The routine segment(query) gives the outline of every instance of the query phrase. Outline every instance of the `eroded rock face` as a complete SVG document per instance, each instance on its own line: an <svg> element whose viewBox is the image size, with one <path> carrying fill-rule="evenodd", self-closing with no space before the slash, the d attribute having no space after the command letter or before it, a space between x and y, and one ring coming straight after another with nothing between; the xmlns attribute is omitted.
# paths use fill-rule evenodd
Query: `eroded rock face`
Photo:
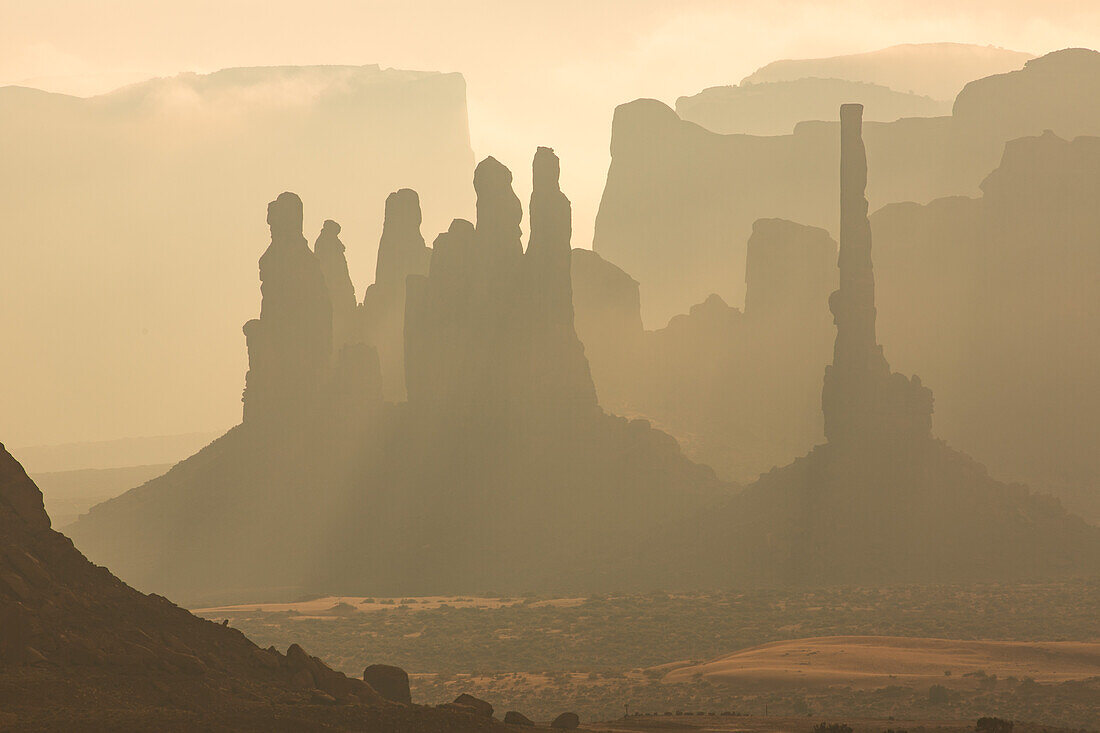
<svg viewBox="0 0 1100 733"><path fill-rule="evenodd" d="M406 282L410 275L427 275L431 256L431 249L426 246L420 229L422 220L419 196L415 190L401 189L387 196L383 231L378 250L375 279L365 292L361 312L362 337L379 351L386 400L400 401L406 397L404 365L404 326Z"/></svg>
<svg viewBox="0 0 1100 733"><path fill-rule="evenodd" d="M270 422L284 420L316 403L332 361L332 334L333 308L320 264L302 234L303 209L301 199L293 193L285 192L268 205L268 222L271 232L271 243L259 261L262 299L260 317L246 323L244 328L249 352L249 367L243 399L245 422Z"/></svg>

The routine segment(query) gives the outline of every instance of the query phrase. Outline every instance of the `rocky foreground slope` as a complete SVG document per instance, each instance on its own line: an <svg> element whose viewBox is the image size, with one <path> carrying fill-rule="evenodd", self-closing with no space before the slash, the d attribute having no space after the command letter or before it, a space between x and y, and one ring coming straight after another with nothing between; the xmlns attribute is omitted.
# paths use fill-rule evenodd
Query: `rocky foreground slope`
<svg viewBox="0 0 1100 733"><path fill-rule="evenodd" d="M285 654L256 646L237 630L193 616L164 597L139 593L84 557L65 536L53 530L39 491L17 461L0 445L0 728L22 730L189 730L324 731L357 730L418 732L488 730L499 728L492 720L460 708L430 709L387 701L366 682L337 673L293 644Z"/></svg>

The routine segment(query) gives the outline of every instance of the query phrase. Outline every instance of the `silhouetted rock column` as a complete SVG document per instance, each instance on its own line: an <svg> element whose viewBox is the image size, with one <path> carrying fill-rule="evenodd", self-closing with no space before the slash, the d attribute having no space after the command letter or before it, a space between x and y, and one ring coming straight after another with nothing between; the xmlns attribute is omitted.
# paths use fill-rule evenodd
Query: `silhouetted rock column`
<svg viewBox="0 0 1100 733"><path fill-rule="evenodd" d="M865 191L867 180L867 159L862 137L862 105L847 104L841 106L841 216L839 258L840 286L828 299L837 329L832 365L826 367L822 399L826 438L832 443L904 442L914 437L929 437L931 431L932 394L915 375L911 380L898 373L892 374L875 334L874 280L871 253L871 235Z"/></svg>
<svg viewBox="0 0 1100 733"><path fill-rule="evenodd" d="M362 327L365 340L377 349L380 361L385 398L397 401L406 398L404 359L404 323L406 303L406 282L410 275L427 275L432 252L426 245L420 230L422 218L418 194L410 189L401 189L387 196L383 230L378 251L374 283L368 287L364 295Z"/></svg>
<svg viewBox="0 0 1100 733"><path fill-rule="evenodd" d="M530 247L524 255L520 238L521 205L512 188L512 173L492 157L480 162L474 174L478 216L477 227L458 219L435 242L428 278L409 277L405 329L407 383L410 404L439 403L447 413L462 415L465 420L512 427L552 422L557 415L599 410L583 349L574 329L570 273L570 204L558 187L558 162L551 150L542 148L535 158Z"/></svg>
<svg viewBox="0 0 1100 733"><path fill-rule="evenodd" d="M530 239L524 258L529 304L528 322L524 333L530 340L528 356L529 374L525 375L546 409L559 411L594 410L597 403L595 389L584 350L575 330L571 275L571 203L561 191L559 183L560 163L552 148L538 147L533 162L533 184L530 205Z"/></svg>
<svg viewBox="0 0 1100 733"><path fill-rule="evenodd" d="M345 345L362 341L356 321L357 304L354 286L349 273L345 252L345 246L339 238L341 226L333 220L326 220L314 246L314 251L321 269L329 295L332 307L332 328L334 352L337 356Z"/></svg>
<svg viewBox="0 0 1100 733"><path fill-rule="evenodd" d="M477 369L476 359L488 360L492 355L475 353L470 333L471 323L471 298L466 295L474 253L474 225L466 220L455 219L447 230L434 240L429 274L425 276L411 275L407 281L404 335L406 384L409 402L419 405L442 403L452 397L459 399L463 391L460 386L472 382L471 372Z"/></svg>
<svg viewBox="0 0 1100 733"><path fill-rule="evenodd" d="M512 173L494 157L486 157L475 169L473 183L476 195L477 219L468 256L454 262L459 269L448 277L460 276L461 282L445 281L447 289L458 299L457 308L464 300L469 309L461 328L473 349L464 387L457 388L465 391L486 420L503 421L511 406L524 395L525 382L521 364L526 314L521 294L523 253L521 234L522 206L512 187Z"/></svg>
<svg viewBox="0 0 1100 733"><path fill-rule="evenodd" d="M286 191L269 204L267 220L271 231L271 243L259 260L262 300L260 318L251 320L244 325L249 355L249 367L243 399L245 421L291 418L315 404L332 364L332 308L321 267L302 233L303 210L300 197Z"/></svg>

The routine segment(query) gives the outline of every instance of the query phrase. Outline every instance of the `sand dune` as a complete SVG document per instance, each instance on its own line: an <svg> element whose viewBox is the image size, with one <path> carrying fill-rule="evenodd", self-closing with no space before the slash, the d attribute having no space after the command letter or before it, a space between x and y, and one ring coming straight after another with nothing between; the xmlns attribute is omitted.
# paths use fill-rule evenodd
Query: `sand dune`
<svg viewBox="0 0 1100 733"><path fill-rule="evenodd" d="M677 667L664 676L665 683L680 683L702 678L714 682L731 684L809 687L845 685L864 687L941 684L947 687L971 687L980 683L978 672L1001 677L1033 678L1038 682L1055 682L1100 676L1100 642L1050 642L962 641L928 638L839 636L801 639L771 643L739 651L701 664Z"/></svg>

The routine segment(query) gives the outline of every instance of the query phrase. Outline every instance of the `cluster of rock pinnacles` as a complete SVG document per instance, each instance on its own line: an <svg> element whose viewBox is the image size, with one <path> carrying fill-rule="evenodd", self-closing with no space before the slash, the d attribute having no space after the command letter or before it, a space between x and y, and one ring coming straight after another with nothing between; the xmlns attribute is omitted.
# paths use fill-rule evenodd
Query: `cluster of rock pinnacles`
<svg viewBox="0 0 1100 733"><path fill-rule="evenodd" d="M407 396L409 401L462 415L474 407L479 415L508 422L520 421L531 407L543 415L589 413L598 410L594 385L574 326L570 269L571 209L558 185L559 161L550 148L539 148L535 156L529 244L525 250L521 241L522 206L512 189L512 173L490 156L476 167L477 224L458 219L427 248L420 231L421 217L418 194L406 188L389 195L377 259L376 279L357 303L336 221L326 221L312 251L303 235L303 204L296 194L285 192L267 207L272 242L259 261L262 297L261 316L244 325L250 364L243 397L245 425L284 425L323 406L369 405Z"/></svg>

